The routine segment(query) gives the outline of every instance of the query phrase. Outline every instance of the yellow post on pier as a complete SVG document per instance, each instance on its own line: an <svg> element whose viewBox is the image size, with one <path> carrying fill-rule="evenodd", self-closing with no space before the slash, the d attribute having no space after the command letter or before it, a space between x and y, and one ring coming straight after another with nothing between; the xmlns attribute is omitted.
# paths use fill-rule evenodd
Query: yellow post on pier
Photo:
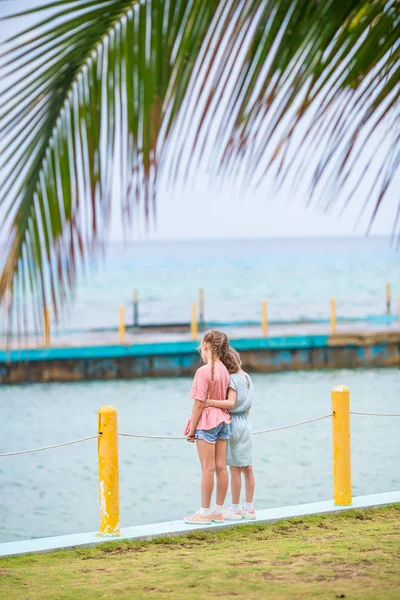
<svg viewBox="0 0 400 600"><path fill-rule="evenodd" d="M197 308L196 303L193 303L191 309L191 336L193 340L196 340L198 336L198 332L197 313Z"/></svg>
<svg viewBox="0 0 400 600"><path fill-rule="evenodd" d="M390 282L387 282L386 285L386 311L387 315L390 315L391 313L391 286Z"/></svg>
<svg viewBox="0 0 400 600"><path fill-rule="evenodd" d="M398 299L398 324L400 328L400 296Z"/></svg>
<svg viewBox="0 0 400 600"><path fill-rule="evenodd" d="M267 338L268 330L268 313L267 300L263 300L262 303L262 317L261 321L262 331L262 335Z"/></svg>
<svg viewBox="0 0 400 600"><path fill-rule="evenodd" d="M199 320L200 324L204 324L204 290L205 289L201 288L199 290Z"/></svg>
<svg viewBox="0 0 400 600"><path fill-rule="evenodd" d="M125 319L124 312L125 314L124 306L120 304L119 311L119 325L118 329L119 335L119 340L120 344L123 344L125 340Z"/></svg>
<svg viewBox="0 0 400 600"><path fill-rule="evenodd" d="M336 300L333 296L331 299L331 332L332 334L336 333Z"/></svg>
<svg viewBox="0 0 400 600"><path fill-rule="evenodd" d="M100 501L100 535L109 536L120 536L119 479L118 456L118 439L117 410L111 406L104 406L99 409L98 416L98 432L100 436L98 440L99 489Z"/></svg>
<svg viewBox="0 0 400 600"><path fill-rule="evenodd" d="M342 506L346 506L352 504L351 460L350 421L350 393L348 388L344 386L337 386L332 391L332 429L333 451L333 476L334 498L334 504Z"/></svg>
<svg viewBox="0 0 400 600"><path fill-rule="evenodd" d="M44 312L44 343L45 347L50 347L50 309L49 307L45 307Z"/></svg>
<svg viewBox="0 0 400 600"><path fill-rule="evenodd" d="M139 323L138 302L139 304L139 295L137 290L134 290L133 295L133 325L134 327L138 327Z"/></svg>

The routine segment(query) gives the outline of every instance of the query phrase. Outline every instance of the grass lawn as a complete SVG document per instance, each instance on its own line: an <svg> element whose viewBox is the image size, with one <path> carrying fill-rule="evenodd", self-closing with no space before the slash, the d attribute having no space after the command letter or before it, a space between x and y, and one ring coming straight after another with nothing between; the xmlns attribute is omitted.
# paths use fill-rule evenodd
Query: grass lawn
<svg viewBox="0 0 400 600"><path fill-rule="evenodd" d="M236 598L289 599L330 598L399 600L400 596L400 504L380 509L350 511L333 515L291 519L268 525L240 525L231 529L192 533L185 537L162 538L148 542L128 542L106 543L96 548L60 551L47 554L21 556L0 559L0 600L117 599L193 599Z"/></svg>

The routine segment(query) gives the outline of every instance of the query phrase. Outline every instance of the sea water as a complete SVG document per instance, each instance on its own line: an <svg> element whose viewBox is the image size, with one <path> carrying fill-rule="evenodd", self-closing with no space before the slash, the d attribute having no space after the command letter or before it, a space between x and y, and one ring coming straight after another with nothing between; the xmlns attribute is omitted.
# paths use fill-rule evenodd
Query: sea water
<svg viewBox="0 0 400 600"><path fill-rule="evenodd" d="M388 238L354 238L326 239L250 239L139 243L110 245L105 260L89 266L86 276L79 275L74 299L59 326L63 329L116 326L118 321L118 305L125 305L126 324L133 323L132 294L136 288L139 293L139 319L141 323L189 322L192 303L197 301L199 288L205 288L205 318L210 321L255 320L261 316L261 300L268 299L269 320L318 319L329 318L330 298L336 296L338 316L364 317L370 315L384 315L386 310L385 286L388 280L392 285L392 311L397 312L397 299L400 295L400 254L393 249Z"/></svg>

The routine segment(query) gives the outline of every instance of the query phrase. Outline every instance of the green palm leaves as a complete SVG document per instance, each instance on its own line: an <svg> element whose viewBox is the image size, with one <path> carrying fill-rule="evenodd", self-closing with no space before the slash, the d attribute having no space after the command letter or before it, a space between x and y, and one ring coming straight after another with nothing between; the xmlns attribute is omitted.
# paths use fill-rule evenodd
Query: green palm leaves
<svg viewBox="0 0 400 600"><path fill-rule="evenodd" d="M121 210L131 221L135 206L142 205L148 213L154 196L158 165L162 158L165 141L186 91L193 65L218 5L216 1L187 2L180 0L139 2L130 0L60 1L44 3L31 13L47 10L44 18L6 43L2 69L15 80L5 89L0 124L6 148L2 155L2 165L7 175L0 201L9 210L2 231L9 230L7 255L0 282L0 297L25 297L27 284L36 300L36 320L39 324L42 307L50 302L56 311L64 301L75 279L77 266L106 238L111 202L121 201ZM114 195L116 179L121 198ZM11 308L18 308L15 301Z"/></svg>
<svg viewBox="0 0 400 600"><path fill-rule="evenodd" d="M154 203L161 166L168 158L176 174L181 167L192 168L208 148L212 170L226 175L240 170L246 183L254 184L272 167L279 182L288 177L295 181L305 175L325 206L337 200L349 181L363 179L374 161L376 177L371 186L377 209L399 169L399 140L400 6L393 0L358 1L262 0L61 0L42 3L25 14L32 15L32 25L3 44L1 74L7 83L1 95L0 130L2 147L1 164L5 183L0 193L0 209L5 215L0 234L7 236L6 253L0 281L0 299L10 308L11 325L23 328L27 324L24 300L31 293L35 301L36 322L40 323L43 305L52 304L56 312L70 294L79 265L106 239L111 203L119 202L126 224L144 209L147 216ZM371 138L378 146L378 152L370 145ZM169 144L175 138L173 152Z"/></svg>

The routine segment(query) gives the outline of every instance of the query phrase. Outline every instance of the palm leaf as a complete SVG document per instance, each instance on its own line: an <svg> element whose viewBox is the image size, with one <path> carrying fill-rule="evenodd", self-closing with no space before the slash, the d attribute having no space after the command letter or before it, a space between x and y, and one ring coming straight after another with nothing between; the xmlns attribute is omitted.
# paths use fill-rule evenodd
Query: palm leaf
<svg viewBox="0 0 400 600"><path fill-rule="evenodd" d="M339 2L332 0L320 2L282 0L275 2L247 2L242 13L242 24L226 45L230 51L240 44L242 50L231 81L231 90L223 112L213 100L222 98L221 88L225 85L225 75L231 68L224 55L219 56L218 75L208 84L210 88L198 126L195 148L191 150L191 167L204 153L204 139L210 138L216 130L210 162L211 171L225 176L243 169L245 189L261 179L273 167L279 184L291 177L295 188L303 176L310 180L310 201L316 192L325 210L341 200L351 173L366 166L377 173L376 192L369 199L375 199L372 221L398 171L398 149L400 77L400 4L394 0L366 2L353 1ZM244 49L239 37L244 27L252 29ZM379 153L372 156L369 141L379 139ZM398 221L394 217L393 224L394 232Z"/></svg>
<svg viewBox="0 0 400 600"><path fill-rule="evenodd" d="M121 209L130 221L136 208L142 207L148 218L153 204L158 166L163 156L167 132L171 129L188 86L191 72L204 38L218 10L218 1L150 0L141 3L137 0L59 0L42 4L31 10L13 16L39 15L37 22L6 41L3 48L1 76L10 83L1 94L0 130L4 148L1 159L6 184L0 194L0 205L7 214L0 231L7 234L7 254L0 280L0 300L14 299L9 306L11 313L20 310L17 290L19 280L26 282L36 303L35 312L38 325L43 306L52 304L57 319L59 308L68 300L79 267L106 240L111 201L119 201L113 195L115 179L119 182Z"/></svg>

